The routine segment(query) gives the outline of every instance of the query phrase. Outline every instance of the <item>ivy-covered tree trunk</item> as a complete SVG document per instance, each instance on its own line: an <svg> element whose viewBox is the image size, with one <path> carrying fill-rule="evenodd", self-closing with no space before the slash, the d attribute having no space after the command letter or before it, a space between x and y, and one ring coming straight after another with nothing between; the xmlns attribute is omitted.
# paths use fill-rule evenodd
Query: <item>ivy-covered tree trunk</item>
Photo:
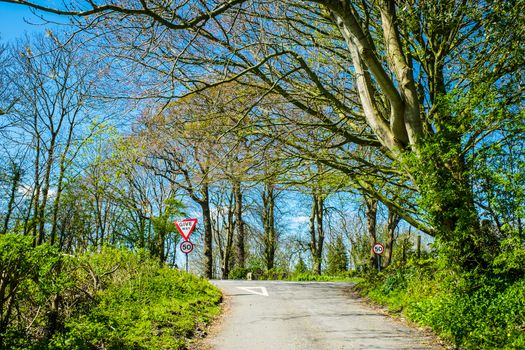
<svg viewBox="0 0 525 350"><path fill-rule="evenodd" d="M395 231L401 219L392 208L388 207L387 230L387 239L385 245L385 250L384 257L383 266L386 267L390 265L392 261L393 251L395 239Z"/></svg>
<svg viewBox="0 0 525 350"><path fill-rule="evenodd" d="M366 196L365 195L366 212L367 224L367 228L369 240L370 262L370 268L373 270L377 265L377 256L373 251L373 247L377 242L376 228L377 220L377 210L378 202L376 199Z"/></svg>
<svg viewBox="0 0 525 350"><path fill-rule="evenodd" d="M315 189L312 198L312 208L310 218L310 250L312 255L313 265L313 273L320 275L322 271L322 263L324 240L323 218L324 204L324 200L320 194Z"/></svg>
<svg viewBox="0 0 525 350"><path fill-rule="evenodd" d="M459 141L459 135L450 135L451 132L437 132L432 143L428 142L421 150L421 154L413 165L416 181L420 188L422 205L428 212L436 231L435 235L441 244L442 255L450 260L454 265L468 270L487 266L487 257L484 242L491 237L483 237L480 230L478 214L475 207L468 171ZM448 123L442 127L446 130L453 128L453 124Z"/></svg>
<svg viewBox="0 0 525 350"><path fill-rule="evenodd" d="M262 218L264 231L264 253L266 268L269 270L274 267L277 242L274 213L275 207L275 200L274 185L270 182L265 182L262 196L263 204Z"/></svg>
<svg viewBox="0 0 525 350"><path fill-rule="evenodd" d="M245 246L245 228L242 216L243 205L242 204L242 194L240 181L236 180L233 183L233 189L235 204L235 225L237 229L236 246L236 263L237 267L241 268L245 268L245 261L246 257Z"/></svg>
<svg viewBox="0 0 525 350"><path fill-rule="evenodd" d="M210 206L209 201L209 190L207 185L203 185L202 194L203 199L198 201L198 203L202 210L204 231L203 235L204 251L204 261L205 271L204 271L206 278L213 279L213 267L212 244L212 223Z"/></svg>

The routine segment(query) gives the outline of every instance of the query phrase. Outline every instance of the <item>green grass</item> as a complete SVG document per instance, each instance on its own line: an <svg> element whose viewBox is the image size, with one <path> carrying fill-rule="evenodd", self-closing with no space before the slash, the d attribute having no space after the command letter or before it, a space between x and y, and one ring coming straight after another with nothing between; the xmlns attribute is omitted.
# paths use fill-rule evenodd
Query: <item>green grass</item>
<svg viewBox="0 0 525 350"><path fill-rule="evenodd" d="M139 263L134 256L127 256L124 260L128 271L127 278L119 279L96 295L97 301L96 305L86 313L81 313L69 320L65 325L66 331L62 337L57 337L55 345L49 348L85 349L97 347L107 349L186 349L189 340L193 338L198 327L209 322L211 318L219 313L219 304L222 298L220 291L205 280L178 270L165 267L159 268L157 262L146 259Z"/></svg>
<svg viewBox="0 0 525 350"><path fill-rule="evenodd" d="M341 272L339 275L320 275L309 272L290 272L283 269L278 269L276 268L265 271L260 269L236 268L231 271L229 275L229 279L246 279L248 273L252 273L252 279L257 280L278 280L301 281L335 282L359 282L362 278L356 275L354 271Z"/></svg>
<svg viewBox="0 0 525 350"><path fill-rule="evenodd" d="M9 248L0 250L0 269L24 267L14 275L17 279L6 280L6 273L0 277L12 289L17 288L12 305L13 314L7 319L7 314L0 315L7 321L0 331L0 349L80 350L101 349L119 349L178 350L187 349L188 344L211 319L220 312L221 292L206 280L178 270L159 266L158 260L150 258L144 251L134 252L129 250L106 247L100 252L87 253L79 256L64 255L51 247L41 246L33 249L31 240L18 235L0 235L0 247ZM50 315L56 315L55 322L50 321Z"/></svg>
<svg viewBox="0 0 525 350"><path fill-rule="evenodd" d="M353 282L357 283L362 281L363 279L362 277L352 276L338 275L334 276L328 275L318 275L310 273L303 273L299 274L294 274L290 275L287 279L293 281L306 281L329 282Z"/></svg>

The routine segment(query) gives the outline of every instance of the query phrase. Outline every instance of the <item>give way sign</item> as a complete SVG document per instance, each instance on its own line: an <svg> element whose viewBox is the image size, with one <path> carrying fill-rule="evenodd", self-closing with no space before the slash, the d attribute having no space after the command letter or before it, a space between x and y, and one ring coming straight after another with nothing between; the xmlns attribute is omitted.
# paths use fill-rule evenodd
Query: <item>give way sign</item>
<svg viewBox="0 0 525 350"><path fill-rule="evenodd" d="M175 224L180 234L181 234L185 241L188 241L189 237L193 231L197 223L197 219L195 218L189 218L191 219L177 220L176 219Z"/></svg>

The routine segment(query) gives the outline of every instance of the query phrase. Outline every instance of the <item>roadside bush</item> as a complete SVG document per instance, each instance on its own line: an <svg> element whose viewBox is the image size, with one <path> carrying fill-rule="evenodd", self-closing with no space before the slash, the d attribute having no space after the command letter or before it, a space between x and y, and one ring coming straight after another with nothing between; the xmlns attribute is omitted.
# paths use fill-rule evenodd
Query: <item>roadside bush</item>
<svg viewBox="0 0 525 350"><path fill-rule="evenodd" d="M348 266L349 262L347 250L346 246L345 246L341 235L338 235L333 243L329 244L327 251L327 256L326 273L332 275L336 275L344 272L348 270Z"/></svg>
<svg viewBox="0 0 525 350"><path fill-rule="evenodd" d="M72 282L68 275L62 270L69 257L61 255L58 250L47 245L42 245L35 248L32 245L33 237L17 234L7 233L0 236L0 349L14 349L22 347L50 336L61 327L59 311L56 306L58 296L71 286Z"/></svg>
<svg viewBox="0 0 525 350"><path fill-rule="evenodd" d="M246 279L247 274L251 271L250 270L246 268L244 268L236 267L229 272L228 277L230 279L238 279L236 280Z"/></svg>
<svg viewBox="0 0 525 350"><path fill-rule="evenodd" d="M209 321L212 316L218 313L218 304L221 299L221 293L205 280L183 272L165 267L159 268L157 260L151 259L143 252L136 253L112 248L106 248L100 253L88 254L79 258L83 268L77 271L77 277L85 289L86 294L93 293L92 298L97 301L93 304L88 300L87 312L80 312L72 316L65 324L65 331L54 338L49 348L56 349L83 349L87 348L114 349L130 348L135 349L185 349L188 338L193 337L195 330ZM90 284L89 277L94 281Z"/></svg>
<svg viewBox="0 0 525 350"><path fill-rule="evenodd" d="M302 257L300 256L294 268L293 274L300 274L308 272L308 268Z"/></svg>
<svg viewBox="0 0 525 350"><path fill-rule="evenodd" d="M354 282L360 280L357 276L357 272L353 271L345 271L347 272L342 272L336 275L319 275L308 272L304 273L295 273L288 276L288 280L297 281L323 281L327 282L334 281L350 281Z"/></svg>
<svg viewBox="0 0 525 350"><path fill-rule="evenodd" d="M464 349L525 349L525 278L508 279L506 275L498 275L488 271L481 273L465 273L461 274L439 267L437 262L433 265L427 262L422 266L416 262L406 269L389 269L359 284L361 292L377 302L387 306L393 311L398 312L403 311L408 318L424 326L428 326L444 339L457 347Z"/></svg>
<svg viewBox="0 0 525 350"><path fill-rule="evenodd" d="M433 297L417 302L413 302L407 313L411 318L422 324L430 327L436 331L443 337L453 343L466 349L483 349L506 348L512 349L525 348L525 281L521 281L508 285L486 281L475 290L469 291L458 289L450 293L441 293Z"/></svg>
<svg viewBox="0 0 525 350"><path fill-rule="evenodd" d="M285 269L273 268L267 271L266 271L261 275L257 277L257 279L262 280L282 280L287 279L288 273Z"/></svg>
<svg viewBox="0 0 525 350"><path fill-rule="evenodd" d="M0 290L0 308L1 314L0 349L169 349L186 349L188 341L219 311L219 303L222 297L220 291L205 280L178 270L162 267L145 253L107 247L98 252L87 253L76 257L61 254L58 250L45 244L33 249L31 237L9 235L0 235L0 282L8 288Z"/></svg>

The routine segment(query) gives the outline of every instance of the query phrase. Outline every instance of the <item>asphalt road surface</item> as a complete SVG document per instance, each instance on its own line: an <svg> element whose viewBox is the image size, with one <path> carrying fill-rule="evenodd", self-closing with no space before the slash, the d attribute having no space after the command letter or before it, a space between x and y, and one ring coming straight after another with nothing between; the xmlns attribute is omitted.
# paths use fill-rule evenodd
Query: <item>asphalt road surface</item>
<svg viewBox="0 0 525 350"><path fill-rule="evenodd" d="M376 349L439 349L432 344L432 339L416 329L412 329L370 308L351 296L348 290L352 283L283 282L279 281L212 281L223 291L230 303L222 322L218 327L218 331L207 339L207 347L216 350L295 350Z"/></svg>

